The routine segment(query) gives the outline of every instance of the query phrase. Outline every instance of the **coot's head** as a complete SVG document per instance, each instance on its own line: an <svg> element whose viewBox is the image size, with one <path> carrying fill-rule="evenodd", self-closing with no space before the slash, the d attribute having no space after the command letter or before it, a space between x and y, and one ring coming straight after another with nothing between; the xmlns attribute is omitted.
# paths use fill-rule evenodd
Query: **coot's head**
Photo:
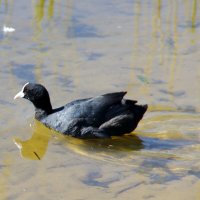
<svg viewBox="0 0 200 200"><path fill-rule="evenodd" d="M40 84L30 83L26 83L22 88L20 92L19 92L15 95L14 99L21 98L27 99L27 100L31 101L34 105L36 109L39 109L43 111L47 114L50 114L52 111L52 106L51 106L49 94L46 88Z"/></svg>

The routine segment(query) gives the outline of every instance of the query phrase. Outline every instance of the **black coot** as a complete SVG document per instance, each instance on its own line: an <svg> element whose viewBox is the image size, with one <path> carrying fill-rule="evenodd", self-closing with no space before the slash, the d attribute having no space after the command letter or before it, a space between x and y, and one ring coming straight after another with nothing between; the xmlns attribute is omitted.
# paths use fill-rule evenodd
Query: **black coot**
<svg viewBox="0 0 200 200"><path fill-rule="evenodd" d="M57 109L53 109L51 104L50 99L48 92L45 87L40 84L30 83L26 83L23 87L21 91L13 98L15 99L20 97L27 99L32 102L35 107L35 118L41 122L48 127L64 134L69 135L80 138L107 138L113 136L117 136L132 132L137 126L139 122L142 118L148 107L147 105L136 105L137 101L122 99L127 92L122 92L110 93L95 97L91 98L76 100L69 103Z"/></svg>

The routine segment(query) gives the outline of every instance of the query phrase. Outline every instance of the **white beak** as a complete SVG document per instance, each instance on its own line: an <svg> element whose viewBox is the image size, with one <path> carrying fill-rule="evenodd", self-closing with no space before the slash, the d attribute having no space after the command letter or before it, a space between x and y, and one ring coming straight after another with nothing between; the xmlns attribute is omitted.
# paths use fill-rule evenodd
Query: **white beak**
<svg viewBox="0 0 200 200"><path fill-rule="evenodd" d="M29 84L29 82L27 83L23 86L21 91L15 95L14 100L18 98L23 98L25 96L24 91L25 86Z"/></svg>
<svg viewBox="0 0 200 200"><path fill-rule="evenodd" d="M14 100L18 98L22 98L26 95L22 92L24 91L21 91L15 95Z"/></svg>

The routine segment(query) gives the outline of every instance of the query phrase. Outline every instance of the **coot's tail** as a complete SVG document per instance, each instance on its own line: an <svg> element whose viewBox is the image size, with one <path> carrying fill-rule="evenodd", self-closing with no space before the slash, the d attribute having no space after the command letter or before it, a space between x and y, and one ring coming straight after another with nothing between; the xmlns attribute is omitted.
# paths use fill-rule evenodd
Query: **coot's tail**
<svg viewBox="0 0 200 200"><path fill-rule="evenodd" d="M147 110L148 109L148 105L138 105L137 106L136 101L128 100L123 100L125 101L121 104L118 104L110 108L106 115L106 119L104 123L99 127L100 130L105 132L108 135L114 136L115 135L122 135L126 133L130 133L130 132L134 131L137 126L139 122L142 118L144 114Z"/></svg>
<svg viewBox="0 0 200 200"><path fill-rule="evenodd" d="M131 107L131 111L132 111L136 119L137 118L139 120L141 120L143 116L147 110L148 109L148 105L147 104L143 105L139 105L135 104L135 105Z"/></svg>
<svg viewBox="0 0 200 200"><path fill-rule="evenodd" d="M116 105L111 108L108 115L109 119L104 122L100 127L87 127L82 129L80 137L85 138L108 138L112 136L119 136L127 133L131 133L137 126L139 122L142 118L144 114L147 110L148 109L148 105L137 105L135 101L128 100L125 105Z"/></svg>

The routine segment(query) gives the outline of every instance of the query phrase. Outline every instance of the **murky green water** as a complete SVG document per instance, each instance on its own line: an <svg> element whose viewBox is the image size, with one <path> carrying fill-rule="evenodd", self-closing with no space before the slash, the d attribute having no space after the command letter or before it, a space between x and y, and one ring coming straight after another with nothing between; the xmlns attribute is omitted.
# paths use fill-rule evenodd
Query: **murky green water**
<svg viewBox="0 0 200 200"><path fill-rule="evenodd" d="M0 0L0 71L0 108L1 114L0 123L1 127L0 136L0 199L4 200L67 199L73 200L94 199L148 199L169 200L200 199L200 67L200 0L189 0L165 1L159 0L147 1L125 0L98 1L52 0L38 0L28 1ZM81 140L69 137L65 137L49 130L33 119L33 106L28 102L23 100L14 102L13 97L23 84L29 82L39 82L45 85L49 90L54 107L60 106L76 98L83 98L113 91L128 90L128 98L137 99L140 103L149 103L149 110L133 135L121 137L116 137L111 140ZM3 32L3 25L16 29L12 32Z"/></svg>

